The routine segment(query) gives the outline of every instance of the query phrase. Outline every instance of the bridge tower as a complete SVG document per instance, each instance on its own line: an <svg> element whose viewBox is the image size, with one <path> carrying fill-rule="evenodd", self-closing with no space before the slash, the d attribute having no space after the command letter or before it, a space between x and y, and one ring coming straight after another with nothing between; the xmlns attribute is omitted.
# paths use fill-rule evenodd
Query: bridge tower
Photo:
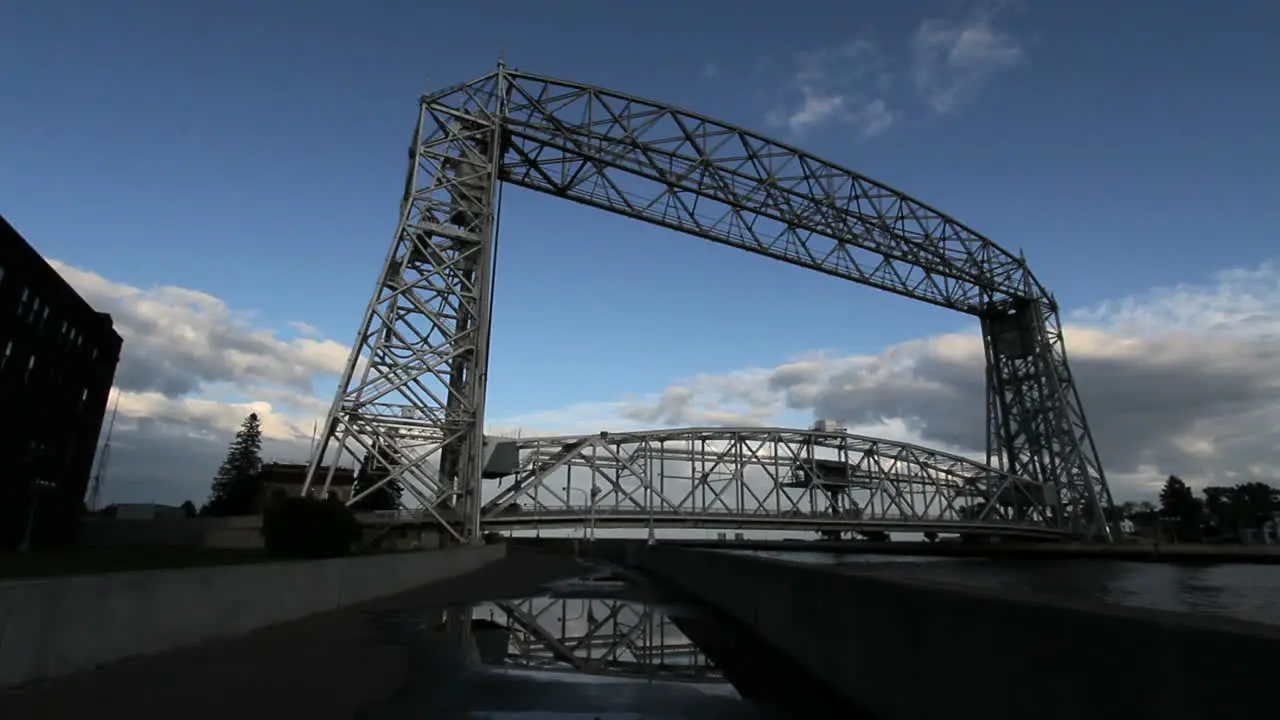
<svg viewBox="0 0 1280 720"><path fill-rule="evenodd" d="M327 490L339 457L345 453L358 457L378 451L392 470L365 493L395 480L460 541L480 542L481 472L487 457L483 432L499 199L498 166L501 156L500 118L503 101L478 103L477 112L443 112L425 96L420 101L397 228L310 463L305 488ZM329 472L319 477L317 470L328 464ZM451 508L461 511L461 524Z"/></svg>

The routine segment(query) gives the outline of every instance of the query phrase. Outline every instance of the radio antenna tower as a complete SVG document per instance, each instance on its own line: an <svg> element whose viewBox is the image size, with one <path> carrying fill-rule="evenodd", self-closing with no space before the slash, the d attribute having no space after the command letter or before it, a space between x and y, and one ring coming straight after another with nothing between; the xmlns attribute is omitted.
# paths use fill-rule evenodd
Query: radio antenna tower
<svg viewBox="0 0 1280 720"><path fill-rule="evenodd" d="M111 438L118 410L120 394L117 389L104 442L99 454L96 473L93 477L88 507L91 512L98 510L101 492L110 458Z"/></svg>

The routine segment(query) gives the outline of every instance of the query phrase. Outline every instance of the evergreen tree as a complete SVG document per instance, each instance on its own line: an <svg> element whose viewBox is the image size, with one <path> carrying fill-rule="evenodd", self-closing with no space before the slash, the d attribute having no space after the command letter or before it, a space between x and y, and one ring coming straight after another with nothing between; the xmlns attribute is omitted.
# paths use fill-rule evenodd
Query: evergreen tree
<svg viewBox="0 0 1280 720"><path fill-rule="evenodd" d="M390 454L380 444L376 444L373 452L366 453L359 467L353 488L352 497L356 497L389 475L394 461L390 458ZM397 479L386 483L373 492L353 504L352 509L358 512L371 512L397 509L404 490L401 482Z"/></svg>
<svg viewBox="0 0 1280 720"><path fill-rule="evenodd" d="M1160 517L1174 521L1177 541L1194 542L1201 539L1201 525L1203 518L1203 505L1188 485L1179 477L1170 475L1160 493Z"/></svg>
<svg viewBox="0 0 1280 720"><path fill-rule="evenodd" d="M262 430L258 416L254 412L246 418L237 432L218 471L213 480L211 495L203 514L222 516L251 514L260 483Z"/></svg>

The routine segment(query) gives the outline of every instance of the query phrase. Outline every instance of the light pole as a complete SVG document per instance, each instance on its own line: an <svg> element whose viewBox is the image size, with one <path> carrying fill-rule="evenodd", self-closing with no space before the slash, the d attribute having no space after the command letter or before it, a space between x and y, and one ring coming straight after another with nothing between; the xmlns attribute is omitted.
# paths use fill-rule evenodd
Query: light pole
<svg viewBox="0 0 1280 720"><path fill-rule="evenodd" d="M583 532L583 538L589 542L593 542L594 538L595 514L595 494L596 488L592 487L592 493L589 493L585 490L581 488L574 488L567 485L564 488L566 492L570 494L577 492L582 494L588 513L588 522L586 527Z"/></svg>
<svg viewBox="0 0 1280 720"><path fill-rule="evenodd" d="M656 541L654 522L654 496L655 492L651 480L646 472L645 487L646 506L648 514L647 524L648 528L647 539L647 545L654 545Z"/></svg>
<svg viewBox="0 0 1280 720"><path fill-rule="evenodd" d="M583 490L565 485L564 489L569 496L569 502L572 503L572 495L575 491L583 493L584 499L586 499L586 494ZM580 557L580 551L577 542L574 545L574 555L575 561L579 561ZM584 526L582 533L584 541L585 540L586 534L586 529Z"/></svg>
<svg viewBox="0 0 1280 720"><path fill-rule="evenodd" d="M600 488L592 487L590 494L581 488L575 488L568 486L564 486L564 492L571 493L580 492L586 504L586 529L582 530L582 538L586 539L586 542L595 542L595 497L600 492Z"/></svg>

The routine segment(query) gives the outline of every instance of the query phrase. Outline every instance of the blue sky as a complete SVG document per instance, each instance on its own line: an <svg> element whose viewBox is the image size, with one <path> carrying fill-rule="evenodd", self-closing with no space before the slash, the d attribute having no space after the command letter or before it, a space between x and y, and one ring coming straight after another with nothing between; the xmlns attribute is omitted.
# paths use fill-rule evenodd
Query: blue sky
<svg viewBox="0 0 1280 720"><path fill-rule="evenodd" d="M252 316L245 322L289 337L288 322L304 322L345 344L351 339L394 227L417 93L488 72L502 51L511 66L663 100L765 132L882 180L948 212L1006 247L1024 250L1034 270L1067 308L1086 308L1158 287L1211 282L1217 270L1254 267L1279 253L1269 209L1280 188L1279 9L1264 0L1131 2L872 3L826 2L474 2L468 3L292 1L249 2L9 0L0 17L0 211L46 255L136 289L169 285L203 291ZM524 191L505 197L489 415L505 417L659 391L677 378L772 366L806 353L857 354L971 326L962 317ZM877 102L891 123L801 113L803 102L837 94L858 108ZM953 52L963 37L983 45L982 63L949 67L921 43ZM872 54L841 54L855 43Z"/></svg>

